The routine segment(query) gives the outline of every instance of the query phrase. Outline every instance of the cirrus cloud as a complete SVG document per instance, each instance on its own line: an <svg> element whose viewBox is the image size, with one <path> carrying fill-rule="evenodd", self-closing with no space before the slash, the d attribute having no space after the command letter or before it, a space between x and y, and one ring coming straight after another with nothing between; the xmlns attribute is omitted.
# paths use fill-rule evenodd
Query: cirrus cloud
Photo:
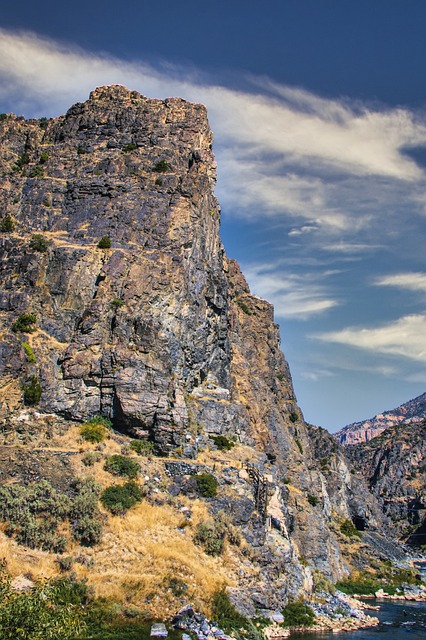
<svg viewBox="0 0 426 640"><path fill-rule="evenodd" d="M395 321L375 328L347 328L337 331L317 334L313 337L323 341L338 343L382 354L387 354L399 356L417 361L426 362L426 315L413 314L402 317Z"/></svg>

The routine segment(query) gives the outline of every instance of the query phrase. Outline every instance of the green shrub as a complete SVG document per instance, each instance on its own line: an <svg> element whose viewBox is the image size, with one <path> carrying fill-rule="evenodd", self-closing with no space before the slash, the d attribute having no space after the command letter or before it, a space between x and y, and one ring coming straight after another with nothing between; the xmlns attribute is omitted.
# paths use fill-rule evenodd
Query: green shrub
<svg viewBox="0 0 426 640"><path fill-rule="evenodd" d="M213 594L211 606L212 610L212 616L215 620L225 632L238 640L263 640L264 638L261 629L270 624L270 620L263 618L256 618L252 620L246 618L239 613L231 602L224 586Z"/></svg>
<svg viewBox="0 0 426 640"><path fill-rule="evenodd" d="M336 583L336 588L348 595L374 595L380 588L384 588L386 586L384 584L372 578L368 579L362 579L358 580L348 579L343 580ZM387 591L387 588L384 589Z"/></svg>
<svg viewBox="0 0 426 640"><path fill-rule="evenodd" d="M27 361L30 363L36 363L36 358L33 350L31 346L26 342L22 342L21 345L25 352Z"/></svg>
<svg viewBox="0 0 426 640"><path fill-rule="evenodd" d="M154 450L154 443L150 441L144 439L142 440L132 440L129 445L131 450L137 453L138 455L147 456L152 454Z"/></svg>
<svg viewBox="0 0 426 640"><path fill-rule="evenodd" d="M101 452L97 451L87 451L82 457L82 463L86 466L92 466L97 462L99 462L102 458L103 457Z"/></svg>
<svg viewBox="0 0 426 640"><path fill-rule="evenodd" d="M217 435L219 436L210 436L213 441L220 451L221 450L230 450L236 445L233 441L222 435Z"/></svg>
<svg viewBox="0 0 426 640"><path fill-rule="evenodd" d="M138 148L136 144L132 142L127 144L123 147L123 151L126 153L130 152L137 149Z"/></svg>
<svg viewBox="0 0 426 640"><path fill-rule="evenodd" d="M23 169L25 165L27 165L28 164L30 160L29 155L27 152L23 152L18 158L14 166L14 169L18 171Z"/></svg>
<svg viewBox="0 0 426 640"><path fill-rule="evenodd" d="M213 475L206 473L202 473L194 476L197 484L197 488L200 495L207 498L214 497L217 493L217 489L218 485L217 481Z"/></svg>
<svg viewBox="0 0 426 640"><path fill-rule="evenodd" d="M44 164L48 161L48 157L49 157L46 151L43 151L40 156L39 161L40 164Z"/></svg>
<svg viewBox="0 0 426 640"><path fill-rule="evenodd" d="M87 153L87 152L83 147L79 146L77 149L77 154L79 155L83 155Z"/></svg>
<svg viewBox="0 0 426 640"><path fill-rule="evenodd" d="M284 618L284 622L283 624L285 627L312 626L315 618L315 614L311 607L302 602L292 602L287 604L282 611Z"/></svg>
<svg viewBox="0 0 426 640"><path fill-rule="evenodd" d="M115 475L127 477L132 479L137 477L139 472L140 468L139 464L130 458L122 455L117 454L109 457L106 461L104 465L104 469L109 472Z"/></svg>
<svg viewBox="0 0 426 640"><path fill-rule="evenodd" d="M71 556L61 556L57 559L57 563L61 572L67 572L71 570L73 565L73 557Z"/></svg>
<svg viewBox="0 0 426 640"><path fill-rule="evenodd" d="M24 384L23 387L24 402L28 405L33 406L38 404L41 398L42 392L42 387L37 376L33 375L30 380L29 384Z"/></svg>
<svg viewBox="0 0 426 640"><path fill-rule="evenodd" d="M49 243L47 239L41 234L34 234L31 239L29 245L32 250L39 252L46 252L48 248Z"/></svg>
<svg viewBox="0 0 426 640"><path fill-rule="evenodd" d="M100 415L96 415L84 423L90 425L99 424L103 426L109 430L112 426L112 421L108 418Z"/></svg>
<svg viewBox="0 0 426 640"><path fill-rule="evenodd" d="M290 421L293 423L297 422L299 418L299 416L297 412L296 411L292 411L289 416Z"/></svg>
<svg viewBox="0 0 426 640"><path fill-rule="evenodd" d="M155 181L155 185L158 186L162 186L163 184L163 180L161 178L157 178Z"/></svg>
<svg viewBox="0 0 426 640"><path fill-rule="evenodd" d="M243 312L247 315L252 315L252 312L248 306L244 301L237 297L236 302Z"/></svg>
<svg viewBox="0 0 426 640"><path fill-rule="evenodd" d="M116 298L111 301L111 306L116 310L124 306L125 304L126 303L122 300Z"/></svg>
<svg viewBox="0 0 426 640"><path fill-rule="evenodd" d="M152 170L154 172L161 173L165 173L169 171L171 167L169 163L163 159L155 164Z"/></svg>
<svg viewBox="0 0 426 640"><path fill-rule="evenodd" d="M31 590L16 590L12 587L11 578L6 571L3 563L0 573L0 618L1 640L74 640L81 637L85 626L83 618L85 613L81 602L72 603L66 596L72 589L65 590L62 581L46 581L37 583Z"/></svg>
<svg viewBox="0 0 426 640"><path fill-rule="evenodd" d="M0 225L0 231L3 232L7 233L12 232L15 228L15 222L13 217L9 214L8 214L1 220Z"/></svg>
<svg viewBox="0 0 426 640"><path fill-rule="evenodd" d="M351 537L356 537L361 538L361 532L357 530L355 526L351 520L347 519L346 519L340 524L339 528L341 532L342 533L346 536L350 538Z"/></svg>
<svg viewBox="0 0 426 640"><path fill-rule="evenodd" d="M57 527L59 522L67 518L70 503L68 497L59 493L45 480L25 486L4 486L0 488L1 519L7 522L5 531L6 535L15 537L17 542L26 546L57 552L62 552L65 547L65 538L57 534Z"/></svg>
<svg viewBox="0 0 426 640"><path fill-rule="evenodd" d="M31 168L29 173L29 177L35 178L44 177L44 169L43 167L39 165L36 165Z"/></svg>
<svg viewBox="0 0 426 640"><path fill-rule="evenodd" d="M312 494L308 494L307 498L310 505L312 506L316 506L319 502L320 501L318 497Z"/></svg>
<svg viewBox="0 0 426 640"><path fill-rule="evenodd" d="M200 545L208 555L216 556L222 554L224 549L226 532L224 528L212 520L198 524L196 530L194 538L194 543Z"/></svg>
<svg viewBox="0 0 426 640"><path fill-rule="evenodd" d="M42 129L46 129L48 125L48 119L45 117L41 117L39 120L39 124Z"/></svg>
<svg viewBox="0 0 426 640"><path fill-rule="evenodd" d="M100 443L106 438L108 434L108 430L112 425L111 420L102 416L95 416L84 423L80 428L80 434L82 438L86 441L93 443Z"/></svg>
<svg viewBox="0 0 426 640"><path fill-rule="evenodd" d="M35 326L37 319L36 315L32 313L22 313L18 318L12 326L12 330L15 332L20 332L31 333L36 330Z"/></svg>
<svg viewBox="0 0 426 640"><path fill-rule="evenodd" d="M4 121L7 120L8 116L7 113L0 113L0 121Z"/></svg>
<svg viewBox="0 0 426 640"><path fill-rule="evenodd" d="M303 454L303 448L299 438L296 437L295 440L295 442L301 454Z"/></svg>
<svg viewBox="0 0 426 640"><path fill-rule="evenodd" d="M103 236L99 241L97 247L103 249L108 249L112 247L112 243L110 237L108 236Z"/></svg>
<svg viewBox="0 0 426 640"><path fill-rule="evenodd" d="M141 501L145 494L136 482L128 482L122 485L111 485L102 492L100 499L103 506L115 515L121 515L137 503Z"/></svg>
<svg viewBox="0 0 426 640"><path fill-rule="evenodd" d="M85 515L78 519L72 527L73 536L78 542L84 546L93 546L101 541L103 530L103 523L101 517L94 517L89 515Z"/></svg>
<svg viewBox="0 0 426 640"><path fill-rule="evenodd" d="M80 427L80 435L84 440L93 444L102 442L107 436L107 432L105 428L100 424L93 424L91 425L86 423Z"/></svg>

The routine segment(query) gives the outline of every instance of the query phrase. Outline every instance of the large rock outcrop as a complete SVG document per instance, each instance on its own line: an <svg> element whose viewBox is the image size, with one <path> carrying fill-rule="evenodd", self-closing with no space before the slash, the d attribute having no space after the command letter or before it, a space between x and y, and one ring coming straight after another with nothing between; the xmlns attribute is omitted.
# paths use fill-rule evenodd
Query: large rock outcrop
<svg viewBox="0 0 426 640"><path fill-rule="evenodd" d="M38 410L78 422L98 414L110 418L117 431L153 442L158 455L193 458L212 441L211 436L222 435L252 448L260 484L251 487L243 473L233 496L211 503L212 513L223 508L233 519L257 554L257 575L238 586L258 607L277 608L302 589L311 589L313 569L336 581L347 572L336 527L340 518L364 517L364 528L378 529L382 524L368 498L358 494L340 455L333 459L343 490L318 463L318 437L309 433L295 398L289 368L280 349L279 333L270 304L252 295L236 263L226 258L219 236L220 209L214 195L215 171L211 134L204 106L178 99L152 100L118 85L95 90L86 103L74 105L65 116L50 120L28 120L10 115L0 122L2 188L0 196L0 308L2 328L0 351L0 417L4 425L23 410L23 384L37 379L43 388ZM225 486L236 482L235 470L222 477ZM35 314L35 323L22 327L23 314ZM102 237L110 239L112 247L98 247ZM260 502L259 486L265 491Z"/></svg>

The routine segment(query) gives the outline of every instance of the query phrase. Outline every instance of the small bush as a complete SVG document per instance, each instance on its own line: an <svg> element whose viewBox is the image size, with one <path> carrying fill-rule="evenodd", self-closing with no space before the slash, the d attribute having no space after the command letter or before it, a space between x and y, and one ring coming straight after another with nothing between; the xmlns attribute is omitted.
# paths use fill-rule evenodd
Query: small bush
<svg viewBox="0 0 426 640"><path fill-rule="evenodd" d="M39 124L42 129L46 129L48 125L48 119L45 117L41 117L39 120Z"/></svg>
<svg viewBox="0 0 426 640"><path fill-rule="evenodd" d="M87 422L80 427L80 435L84 440L93 444L102 442L107 436L107 431L104 426L100 423L91 423Z"/></svg>
<svg viewBox="0 0 426 640"><path fill-rule="evenodd" d="M140 468L139 464L130 458L125 456L116 454L117 455L110 456L106 461L104 465L104 469L109 472L115 475L131 478L131 479L136 478L139 472Z"/></svg>
<svg viewBox="0 0 426 640"><path fill-rule="evenodd" d="M77 154L79 155L83 155L87 153L87 152L83 147L79 146L77 149Z"/></svg>
<svg viewBox="0 0 426 640"><path fill-rule="evenodd" d="M29 173L29 177L33 178L37 178L44 177L44 169L41 165L36 165L31 168Z"/></svg>
<svg viewBox="0 0 426 640"><path fill-rule="evenodd" d="M218 449L222 451L225 450L227 451L232 449L235 445L233 441L222 435L217 435L219 436L211 436L211 438L215 444L218 448Z"/></svg>
<svg viewBox="0 0 426 640"><path fill-rule="evenodd" d="M252 315L252 312L248 306L244 301L237 297L236 302L243 312L247 315Z"/></svg>
<svg viewBox="0 0 426 640"><path fill-rule="evenodd" d="M155 185L158 186L162 186L163 184L163 180L161 178L157 178L155 181Z"/></svg>
<svg viewBox="0 0 426 640"><path fill-rule="evenodd" d="M296 411L292 411L289 416L290 421L293 423L297 422L299 418L299 416L297 412Z"/></svg>
<svg viewBox="0 0 426 640"><path fill-rule="evenodd" d="M137 149L138 148L136 144L131 142L131 143L126 144L123 148L124 153L128 153Z"/></svg>
<svg viewBox="0 0 426 640"><path fill-rule="evenodd" d="M15 228L15 222L13 218L10 214L8 214L1 220L0 225L0 231L5 233L9 233L13 231Z"/></svg>
<svg viewBox="0 0 426 640"><path fill-rule="evenodd" d="M282 611L284 618L284 622L283 624L285 627L312 626L315 618L315 614L312 608L302 602L292 602L287 604Z"/></svg>
<svg viewBox="0 0 426 640"><path fill-rule="evenodd" d="M108 249L112 247L112 243L110 237L108 236L103 236L99 241L97 247L103 249Z"/></svg>
<svg viewBox="0 0 426 640"><path fill-rule="evenodd" d="M99 415L98 415L89 419L85 424L91 425L98 424L102 425L103 426L108 429L112 427L112 422L109 418Z"/></svg>
<svg viewBox="0 0 426 640"><path fill-rule="evenodd" d="M30 363L36 363L36 358L33 350L31 346L26 342L22 342L21 345L25 352L27 361Z"/></svg>
<svg viewBox="0 0 426 640"><path fill-rule="evenodd" d="M126 303L122 300L116 298L111 301L111 306L116 310L124 306L125 304Z"/></svg>
<svg viewBox="0 0 426 640"><path fill-rule="evenodd" d="M150 441L146 440L132 440L129 445L130 449L140 455L144 456L148 456L152 454L154 450L154 443Z"/></svg>
<svg viewBox="0 0 426 640"><path fill-rule="evenodd" d="M133 506L142 500L144 493L137 483L133 482L128 482L123 485L111 485L104 490L100 498L101 502L105 508L115 515L122 515Z"/></svg>
<svg viewBox="0 0 426 640"><path fill-rule="evenodd" d="M17 171L21 170L25 167L24 166L28 164L30 160L29 155L27 152L23 152L18 158L14 166L15 167Z"/></svg>
<svg viewBox="0 0 426 640"><path fill-rule="evenodd" d="M0 121L4 121L7 120L8 116L7 113L0 113Z"/></svg>
<svg viewBox="0 0 426 640"><path fill-rule="evenodd" d="M213 475L206 473L202 473L194 476L194 478L197 484L197 488L200 495L207 498L214 497L217 493L217 489L218 485L217 481Z"/></svg>
<svg viewBox="0 0 426 640"><path fill-rule="evenodd" d="M152 170L154 172L161 173L165 173L169 171L171 167L170 166L170 165L166 160L161 160L155 164Z"/></svg>
<svg viewBox="0 0 426 640"><path fill-rule="evenodd" d="M57 559L57 563L61 572L67 572L71 570L73 565L73 557L71 556L62 556Z"/></svg>
<svg viewBox="0 0 426 640"><path fill-rule="evenodd" d="M203 547L205 552L209 555L216 556L223 553L225 542L225 531L223 527L219 526L212 520L207 522L198 524L194 538L194 543Z"/></svg>
<svg viewBox="0 0 426 640"><path fill-rule="evenodd" d="M39 252L46 252L48 248L49 243L47 239L41 234L34 234L31 239L29 245L32 250Z"/></svg>
<svg viewBox="0 0 426 640"><path fill-rule="evenodd" d="M74 523L72 528L73 536L78 542L84 546L93 546L101 541L103 530L103 523L100 516L84 515Z"/></svg>
<svg viewBox="0 0 426 640"><path fill-rule="evenodd" d="M361 532L357 530L355 526L351 520L347 519L341 523L339 528L341 532L342 533L346 536L350 538L351 537L356 537L361 538Z"/></svg>
<svg viewBox="0 0 426 640"><path fill-rule="evenodd" d="M48 157L49 157L46 151L43 151L40 156L39 161L40 164L44 164L48 161Z"/></svg>
<svg viewBox="0 0 426 640"><path fill-rule="evenodd" d="M301 454L303 454L303 448L299 438L295 438L295 442Z"/></svg>
<svg viewBox="0 0 426 640"><path fill-rule="evenodd" d="M15 332L20 332L31 333L35 331L36 329L34 325L37 321L36 315L32 313L25 313L21 314L12 326L12 330Z"/></svg>
<svg viewBox="0 0 426 640"><path fill-rule="evenodd" d="M101 460L103 456L102 456L101 452L97 451L87 451L82 457L82 463L87 467L92 466L97 462Z"/></svg>
<svg viewBox="0 0 426 640"><path fill-rule="evenodd" d="M222 588L215 592L212 599L212 615L214 619L226 633L239 640L263 640L264 636L262 632L262 628L269 625L271 621L264 618L256 618L252 620L244 617L237 611L231 602L224 586Z"/></svg>
<svg viewBox="0 0 426 640"><path fill-rule="evenodd" d="M33 375L30 380L29 384L24 384L23 387L24 402L28 405L33 406L38 404L41 398L42 392L42 387L37 376Z"/></svg>
<svg viewBox="0 0 426 640"><path fill-rule="evenodd" d="M308 494L308 498L307 496L308 501L311 506L316 506L319 502L320 501L318 497L312 494Z"/></svg>

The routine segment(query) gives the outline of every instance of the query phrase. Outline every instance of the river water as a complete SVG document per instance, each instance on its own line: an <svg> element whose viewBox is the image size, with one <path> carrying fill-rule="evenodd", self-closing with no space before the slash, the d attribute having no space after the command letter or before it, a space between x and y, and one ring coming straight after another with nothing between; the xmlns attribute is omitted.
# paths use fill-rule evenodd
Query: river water
<svg viewBox="0 0 426 640"><path fill-rule="evenodd" d="M370 600L369 602L380 607L380 611L365 611L368 613L379 618L380 622L378 626L351 632L329 633L306 633L292 634L291 640L359 640L426 640L426 602L419 603L406 601Z"/></svg>

